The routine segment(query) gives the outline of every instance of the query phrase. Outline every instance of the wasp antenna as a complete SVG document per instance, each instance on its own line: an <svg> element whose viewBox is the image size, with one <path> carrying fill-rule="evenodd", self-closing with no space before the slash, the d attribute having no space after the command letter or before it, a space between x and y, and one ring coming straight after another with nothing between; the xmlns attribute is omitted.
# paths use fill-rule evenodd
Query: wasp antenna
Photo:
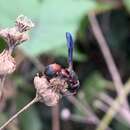
<svg viewBox="0 0 130 130"><path fill-rule="evenodd" d="M73 68L73 50L74 44L72 36L70 32L66 32L66 37L68 50L68 58L69 70L72 70Z"/></svg>

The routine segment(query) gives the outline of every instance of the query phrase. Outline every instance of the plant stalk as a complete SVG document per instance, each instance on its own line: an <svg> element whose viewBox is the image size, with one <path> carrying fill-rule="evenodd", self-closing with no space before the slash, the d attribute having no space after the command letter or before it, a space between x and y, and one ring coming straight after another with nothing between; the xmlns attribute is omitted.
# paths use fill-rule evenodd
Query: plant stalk
<svg viewBox="0 0 130 130"><path fill-rule="evenodd" d="M39 99L37 95L35 98L26 105L20 110L15 114L7 121L0 127L0 130L2 130L10 123L16 118L23 112L29 108L30 106L39 101Z"/></svg>

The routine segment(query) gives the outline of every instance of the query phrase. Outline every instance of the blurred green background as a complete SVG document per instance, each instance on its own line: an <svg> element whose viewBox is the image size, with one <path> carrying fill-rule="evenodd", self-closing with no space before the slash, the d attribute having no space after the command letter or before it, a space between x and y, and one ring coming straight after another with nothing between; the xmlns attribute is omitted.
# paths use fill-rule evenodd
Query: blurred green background
<svg viewBox="0 0 130 130"><path fill-rule="evenodd" d="M67 67L67 58L68 54L66 45L65 32L72 32L75 41L74 58L74 68L79 77L81 86L75 100L80 101L76 105L74 101L69 100L65 97L60 101L58 115L59 115L60 127L61 130L94 130L97 125L93 119L93 113L95 118L102 118L106 111L102 102L103 95L107 94L114 98L116 97L116 93L103 57L91 29L87 14L92 11L96 12L98 20L102 30L120 73L122 79L125 84L128 81L130 76L130 0L58 0L0 0L0 28L8 28L13 26L18 15L22 14L32 19L35 24L35 26L30 33L30 40L20 45L14 54L17 62L17 70L14 74L9 76L5 84L6 88L5 92L6 98L0 105L0 125L4 122L12 115L21 108L35 96L35 90L33 84L33 78L39 70L36 67L38 59L44 66L55 62L60 64L65 67ZM7 130L55 130L52 125L54 116L52 110L53 108L48 107L41 103L37 103L31 107L28 111L24 112L18 119L8 126ZM112 120L110 127L114 130L128 130L130 127L123 119L117 117ZM5 42L0 38L0 50L2 51L5 47ZM84 107L90 112L83 111ZM130 102L129 95L127 100ZM92 113L88 110L89 106ZM83 109L82 107L79 103L83 104Z"/></svg>

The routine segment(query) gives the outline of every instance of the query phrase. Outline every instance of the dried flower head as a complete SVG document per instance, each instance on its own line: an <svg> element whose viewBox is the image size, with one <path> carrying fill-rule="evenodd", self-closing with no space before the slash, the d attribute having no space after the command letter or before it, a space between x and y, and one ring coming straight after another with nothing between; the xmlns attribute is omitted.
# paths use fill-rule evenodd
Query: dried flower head
<svg viewBox="0 0 130 130"><path fill-rule="evenodd" d="M27 33L21 33L16 30L16 28L9 28L11 29L7 28L6 29L2 29L0 32L0 36L4 38L4 39L10 48L12 46L16 46L16 45L21 43L29 39L29 37Z"/></svg>
<svg viewBox="0 0 130 130"><path fill-rule="evenodd" d="M8 50L4 50L1 54L0 52L0 75L10 74L15 71L16 67L16 63L14 59L11 55L9 51Z"/></svg>
<svg viewBox="0 0 130 130"><path fill-rule="evenodd" d="M17 28L19 32L24 32L31 29L33 26L34 28L34 23L29 19L25 16L23 15L21 15L17 17L16 21L16 25L15 25Z"/></svg>
<svg viewBox="0 0 130 130"><path fill-rule="evenodd" d="M54 92L50 89L48 89L44 92L43 97L43 102L48 106L52 106L56 105L59 101L60 97L57 93Z"/></svg>
<svg viewBox="0 0 130 130"><path fill-rule="evenodd" d="M47 80L45 76L39 77L38 75L36 76L35 76L34 80L34 84L37 91L37 93L40 97L40 102L44 102L45 104L49 106L53 106L57 104L60 98L61 94L65 92L66 90L67 92L68 83L67 85L66 81L58 77L56 78L54 78L49 81Z"/></svg>
<svg viewBox="0 0 130 130"><path fill-rule="evenodd" d="M68 84L65 79L62 78L58 76L56 77L55 77L51 79L50 78L49 84L53 91L54 91L58 93L62 94L66 92L67 92Z"/></svg>
<svg viewBox="0 0 130 130"><path fill-rule="evenodd" d="M45 77L44 76L40 77L38 76L39 75L35 76L34 80L34 84L37 91L37 93L40 98L39 102L40 100L40 102L44 102L45 104L49 106L53 106L57 104L59 100L59 94L52 91L52 90L49 85L49 83Z"/></svg>

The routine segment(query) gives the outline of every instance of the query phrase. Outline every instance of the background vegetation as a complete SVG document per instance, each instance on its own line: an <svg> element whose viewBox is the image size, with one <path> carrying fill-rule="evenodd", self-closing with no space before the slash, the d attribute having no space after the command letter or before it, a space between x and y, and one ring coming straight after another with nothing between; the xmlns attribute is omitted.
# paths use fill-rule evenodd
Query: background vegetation
<svg viewBox="0 0 130 130"><path fill-rule="evenodd" d="M81 85L76 97L64 97L57 106L53 108L45 106L44 104L40 103L35 104L27 111L22 114L13 122L8 126L7 130L51 130L49 129L58 130L95 130L102 122L107 125L107 129L118 130L126 130L130 129L130 119L129 115L130 111L129 108L124 108L122 102L116 98L122 97L119 93L123 91L120 87L116 87L115 83L109 70L101 50L98 44L102 38L95 37L93 26L92 20L93 16L90 14L94 11L94 15L99 23L100 28L106 41L118 70L123 83L123 88L129 86L130 70L130 0L114 0L116 1L108 0L14 0L10 1L6 0L0 0L0 28L4 28L12 26L15 19L18 15L23 14L31 18L35 24L35 28L31 32L31 39L27 42L23 44L16 50L14 55L17 62L17 70L13 75L9 76L5 83L5 96L4 101L0 102L0 125L4 122L34 97L35 93L33 82L33 78L39 70L41 64L45 66L52 63L58 63L67 68L67 50L65 36L66 31L72 32L75 41L74 60L74 68L79 77ZM109 118L102 120L108 112L116 99L117 109L114 109L114 114L109 114ZM0 50L2 51L6 44L1 38L0 41ZM129 95L126 95L128 104L130 101ZM126 92L129 93L130 90Z"/></svg>

